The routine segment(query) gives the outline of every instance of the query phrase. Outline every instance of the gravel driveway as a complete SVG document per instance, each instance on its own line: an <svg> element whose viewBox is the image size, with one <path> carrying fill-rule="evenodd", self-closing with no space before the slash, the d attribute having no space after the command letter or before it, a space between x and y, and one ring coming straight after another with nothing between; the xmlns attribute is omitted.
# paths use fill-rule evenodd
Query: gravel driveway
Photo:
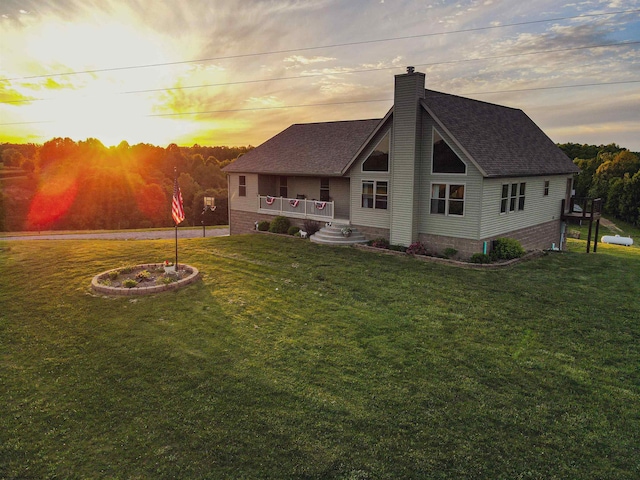
<svg viewBox="0 0 640 480"><path fill-rule="evenodd" d="M57 234L47 233L17 236L0 237L0 241L23 240L67 240L90 239L125 240L140 240L171 239L175 238L175 230L154 230L152 231L128 231L101 233L71 233ZM178 239L193 238L203 238L202 226L193 228L178 228ZM206 230L206 237L229 236L229 227L226 228L210 228Z"/></svg>

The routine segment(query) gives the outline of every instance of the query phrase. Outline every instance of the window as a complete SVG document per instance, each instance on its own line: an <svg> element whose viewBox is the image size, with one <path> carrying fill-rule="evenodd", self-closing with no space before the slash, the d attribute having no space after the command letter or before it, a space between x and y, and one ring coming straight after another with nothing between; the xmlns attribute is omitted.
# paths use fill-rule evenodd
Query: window
<svg viewBox="0 0 640 480"><path fill-rule="evenodd" d="M509 207L509 211L511 212L515 211L516 202L517 196L517 189L518 183L513 183L515 184L511 184L511 190Z"/></svg>
<svg viewBox="0 0 640 480"><path fill-rule="evenodd" d="M431 214L437 214L463 216L464 214L464 194L465 186L458 184L432 184L431 193Z"/></svg>
<svg viewBox="0 0 640 480"><path fill-rule="evenodd" d="M287 198L288 196L287 181L287 177L285 176L281 176L280 179L280 184L279 193L281 197L283 197Z"/></svg>
<svg viewBox="0 0 640 480"><path fill-rule="evenodd" d="M433 139L433 162L432 169L433 173L445 173L466 174L466 165L450 147L444 140L438 132L434 128Z"/></svg>
<svg viewBox="0 0 640 480"><path fill-rule="evenodd" d="M246 196L246 176L240 174L239 179L239 193L238 191L239 196L244 197Z"/></svg>
<svg viewBox="0 0 640 480"><path fill-rule="evenodd" d="M544 196L548 196L549 194L550 181L549 180L545 180L544 185Z"/></svg>
<svg viewBox="0 0 640 480"><path fill-rule="evenodd" d="M390 149L389 132L387 132L381 141L376 146L374 150L363 163L362 167L362 171L371 172L389 172L389 151Z"/></svg>
<svg viewBox="0 0 640 480"><path fill-rule="evenodd" d="M388 185L386 181L376 181L375 205L375 209L387 209Z"/></svg>
<svg viewBox="0 0 640 480"><path fill-rule="evenodd" d="M362 207L364 208L387 209L388 203L388 181L363 181L362 186Z"/></svg>
<svg viewBox="0 0 640 480"><path fill-rule="evenodd" d="M526 183L520 183L519 191L518 204L518 210L524 210L525 198L525 191Z"/></svg>
<svg viewBox="0 0 640 480"><path fill-rule="evenodd" d="M501 206L500 213L502 214L507 212L507 206L509 194L509 185L505 184L503 185L502 185Z"/></svg>
<svg viewBox="0 0 640 480"><path fill-rule="evenodd" d="M329 186L329 178L321 178L320 183L320 201L330 201Z"/></svg>
<svg viewBox="0 0 640 480"><path fill-rule="evenodd" d="M505 184L502 185L500 206L500 213L503 214L509 212L516 212L516 206L518 211L524 210L525 202L526 182L521 183Z"/></svg>

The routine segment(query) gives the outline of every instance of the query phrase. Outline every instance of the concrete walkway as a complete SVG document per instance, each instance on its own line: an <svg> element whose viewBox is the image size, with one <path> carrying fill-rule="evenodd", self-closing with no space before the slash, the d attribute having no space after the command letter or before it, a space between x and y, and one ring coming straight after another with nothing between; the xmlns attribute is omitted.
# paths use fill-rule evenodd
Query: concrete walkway
<svg viewBox="0 0 640 480"><path fill-rule="evenodd" d="M17 236L0 236L0 241L31 240L82 240L86 239L125 240L142 240L171 239L175 239L175 230L151 230L149 231L128 231L97 233L57 233L46 232L39 234L36 233L27 235ZM202 226L192 228L178 228L178 239L193 238L203 238ZM206 238L224 236L229 236L229 228L217 228L209 227L205 233Z"/></svg>

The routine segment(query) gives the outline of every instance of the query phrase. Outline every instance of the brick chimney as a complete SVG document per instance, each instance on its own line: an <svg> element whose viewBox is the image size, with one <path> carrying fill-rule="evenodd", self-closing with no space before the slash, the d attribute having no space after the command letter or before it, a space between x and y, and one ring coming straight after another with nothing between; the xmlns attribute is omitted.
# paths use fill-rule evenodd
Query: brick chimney
<svg viewBox="0 0 640 480"><path fill-rule="evenodd" d="M408 246L417 240L418 232L419 199L417 195L419 178L418 161L421 155L421 127L422 129L420 99L425 97L425 74L416 71L410 66L405 74L395 75L392 147L391 198L391 224L390 243L400 245Z"/></svg>

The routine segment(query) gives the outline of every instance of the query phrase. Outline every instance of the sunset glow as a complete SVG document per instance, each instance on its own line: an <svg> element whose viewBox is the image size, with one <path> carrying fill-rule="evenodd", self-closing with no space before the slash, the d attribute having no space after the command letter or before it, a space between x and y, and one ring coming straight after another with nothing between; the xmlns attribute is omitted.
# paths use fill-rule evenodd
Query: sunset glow
<svg viewBox="0 0 640 480"><path fill-rule="evenodd" d="M426 73L428 88L524 109L556 142L615 143L640 151L637 125L640 119L640 0L600 2L593 6L542 1L529 4L487 1L439 2L405 1L297 2L292 0L233 2L194 0L163 5L148 1L141 2L61 0L5 0L0 7L0 42L3 47L0 69L0 142L42 143L54 137L97 138L108 146L120 143L235 145L258 144L293 123L382 117L391 105L393 77L409 64Z"/></svg>

